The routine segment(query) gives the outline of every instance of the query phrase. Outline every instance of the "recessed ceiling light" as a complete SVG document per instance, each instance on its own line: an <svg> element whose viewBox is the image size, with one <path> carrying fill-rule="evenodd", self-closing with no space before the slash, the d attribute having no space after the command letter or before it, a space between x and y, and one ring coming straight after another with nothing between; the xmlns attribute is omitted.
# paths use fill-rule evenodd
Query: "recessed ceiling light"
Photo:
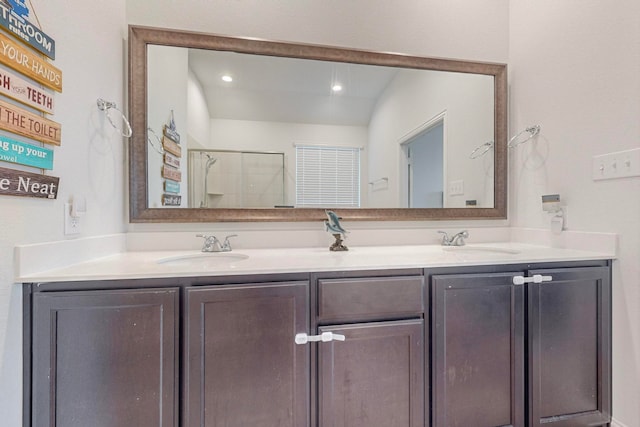
<svg viewBox="0 0 640 427"><path fill-rule="evenodd" d="M226 82L232 82L233 80L233 78L229 75L223 75L222 78L223 81Z"/></svg>
<svg viewBox="0 0 640 427"><path fill-rule="evenodd" d="M332 87L332 91L334 92L338 92L342 91L343 87L339 84L334 84Z"/></svg>

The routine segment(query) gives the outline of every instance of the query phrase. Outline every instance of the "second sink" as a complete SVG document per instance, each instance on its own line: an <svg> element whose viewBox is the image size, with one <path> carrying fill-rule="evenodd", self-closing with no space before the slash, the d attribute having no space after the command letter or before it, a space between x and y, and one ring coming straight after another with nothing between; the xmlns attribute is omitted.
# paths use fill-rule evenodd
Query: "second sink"
<svg viewBox="0 0 640 427"><path fill-rule="evenodd" d="M230 266L238 262L244 261L250 257L248 255L236 253L224 253L216 252L214 253L195 253L168 257L155 261L159 264L171 266L185 266L202 269L219 267L224 266Z"/></svg>
<svg viewBox="0 0 640 427"><path fill-rule="evenodd" d="M442 250L448 252L474 253L483 254L509 254L514 255L520 253L520 251L515 249L505 248L501 248L489 246L447 246L442 248Z"/></svg>

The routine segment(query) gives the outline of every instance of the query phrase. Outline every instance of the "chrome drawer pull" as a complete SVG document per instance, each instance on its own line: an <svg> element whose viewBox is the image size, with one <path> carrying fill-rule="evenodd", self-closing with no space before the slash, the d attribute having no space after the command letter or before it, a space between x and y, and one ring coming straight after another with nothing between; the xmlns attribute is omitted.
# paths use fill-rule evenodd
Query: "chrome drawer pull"
<svg viewBox="0 0 640 427"><path fill-rule="evenodd" d="M338 341L345 341L345 336L340 334L336 334L331 332L324 332L319 335L308 335L305 333L300 333L296 334L295 339L295 343L299 345L307 344L308 342L317 341L323 342Z"/></svg>

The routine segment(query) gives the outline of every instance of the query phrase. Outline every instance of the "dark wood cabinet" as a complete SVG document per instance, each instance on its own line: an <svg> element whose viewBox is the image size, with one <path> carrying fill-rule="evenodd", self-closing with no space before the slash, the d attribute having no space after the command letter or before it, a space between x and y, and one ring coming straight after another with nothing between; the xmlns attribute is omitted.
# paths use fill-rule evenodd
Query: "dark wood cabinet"
<svg viewBox="0 0 640 427"><path fill-rule="evenodd" d="M345 274L341 277L324 276L318 279L318 309L317 320L319 333L330 332L345 336L344 340L317 343L317 399L318 427L425 427L426 397L425 361L426 355L424 317L426 302L424 291L424 276L409 271L402 275L360 276L356 273Z"/></svg>
<svg viewBox="0 0 640 427"><path fill-rule="evenodd" d="M451 268L336 272L99 282L34 284L25 286L25 427L416 427L579 427L606 426L611 418L611 267L608 261L482 266ZM296 344L296 334L344 334L345 340ZM551 276L551 281L514 285L513 276L530 277Z"/></svg>
<svg viewBox="0 0 640 427"><path fill-rule="evenodd" d="M178 290L173 288L139 290L99 290L72 292L45 292L33 294L32 426L40 427L102 427L125 426L150 427L177 425L178 407Z"/></svg>
<svg viewBox="0 0 640 427"><path fill-rule="evenodd" d="M529 273L552 276L553 281L527 285L529 322L528 322L530 426L582 427L608 425L611 413L610 355L611 347L611 301L610 270L605 267L533 270Z"/></svg>
<svg viewBox="0 0 640 427"><path fill-rule="evenodd" d="M524 426L524 362L524 291L522 286L513 285L512 277L523 272L508 273L439 275L433 277L432 320L432 365L433 427L473 427Z"/></svg>
<svg viewBox="0 0 640 427"><path fill-rule="evenodd" d="M308 282L291 282L224 286L192 287L186 289L185 299L183 427L303 427L309 425L310 355L309 346L295 345L295 334L309 332Z"/></svg>
<svg viewBox="0 0 640 427"><path fill-rule="evenodd" d="M530 269L520 272L448 275L432 275L432 401L433 427L555 426L560 427L582 427L607 426L611 419L611 294L610 269L606 266ZM512 278L517 275L525 277L546 276L550 281L514 285Z"/></svg>
<svg viewBox="0 0 640 427"><path fill-rule="evenodd" d="M319 392L319 427L424 427L424 406L423 319L398 321L321 327L320 332L331 332L344 335L346 341L332 341L319 344L318 376Z"/></svg>

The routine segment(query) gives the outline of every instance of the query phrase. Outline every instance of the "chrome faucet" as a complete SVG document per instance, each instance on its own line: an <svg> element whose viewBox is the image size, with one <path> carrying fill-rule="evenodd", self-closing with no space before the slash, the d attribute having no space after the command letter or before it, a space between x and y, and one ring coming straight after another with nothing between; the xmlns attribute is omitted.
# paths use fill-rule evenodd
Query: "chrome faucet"
<svg viewBox="0 0 640 427"><path fill-rule="evenodd" d="M465 239L469 237L469 234L467 230L463 230L450 237L449 237L447 233L443 231L438 231L438 233L443 234L442 241L443 246L465 246Z"/></svg>
<svg viewBox="0 0 640 427"><path fill-rule="evenodd" d="M232 237L237 237L236 234L226 236L224 242L222 243L218 240L216 236L211 235L197 234L196 237L203 237L204 241L202 249L202 252L228 252L232 251L231 242L228 240Z"/></svg>

